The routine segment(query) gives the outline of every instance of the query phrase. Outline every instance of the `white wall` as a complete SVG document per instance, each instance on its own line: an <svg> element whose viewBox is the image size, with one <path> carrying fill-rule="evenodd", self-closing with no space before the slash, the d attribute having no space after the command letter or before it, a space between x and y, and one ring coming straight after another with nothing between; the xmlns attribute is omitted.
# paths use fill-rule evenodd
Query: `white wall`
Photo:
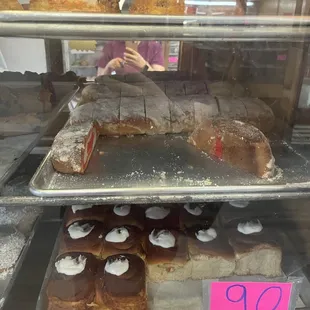
<svg viewBox="0 0 310 310"><path fill-rule="evenodd" d="M6 62L8 71L16 71L24 73L24 71L30 71L40 73L47 71L46 60L46 55L44 41L43 39L35 39L13 38L0 38L0 50L1 50Z"/></svg>

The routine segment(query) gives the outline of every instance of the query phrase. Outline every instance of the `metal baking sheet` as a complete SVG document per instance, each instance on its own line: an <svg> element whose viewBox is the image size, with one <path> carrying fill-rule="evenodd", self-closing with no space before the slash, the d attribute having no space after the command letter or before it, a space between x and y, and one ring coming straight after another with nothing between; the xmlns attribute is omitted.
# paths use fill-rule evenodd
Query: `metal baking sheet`
<svg viewBox="0 0 310 310"><path fill-rule="evenodd" d="M81 196L146 195L152 197L170 194L175 195L181 194L189 198L201 194L221 194L226 195L232 193L257 193L261 194L273 192L310 191L310 167L307 155L300 152L285 143L275 142L272 146L277 166L275 178L268 180L263 180L245 172L230 166L224 162L214 159L187 143L187 136L181 135L159 135L157 136L141 136L114 138L100 137L93 153L88 167L84 175L69 175L58 173L53 169L50 158L50 152L45 158L30 182L30 190L35 195L47 197L66 196Z"/></svg>
<svg viewBox="0 0 310 310"><path fill-rule="evenodd" d="M13 286L17 275L22 265L27 253L32 240L41 217L41 214L36 220L34 224L31 232L29 236L25 236L26 240L25 244L14 266L13 267L12 272L7 275L4 279L0 279L0 310L2 307L5 303L7 297L10 293L11 289Z"/></svg>

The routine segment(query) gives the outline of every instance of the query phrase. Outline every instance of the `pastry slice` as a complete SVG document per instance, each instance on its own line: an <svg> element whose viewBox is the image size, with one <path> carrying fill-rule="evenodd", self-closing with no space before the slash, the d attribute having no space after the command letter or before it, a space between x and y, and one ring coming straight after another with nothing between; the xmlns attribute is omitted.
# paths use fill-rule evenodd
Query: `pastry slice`
<svg viewBox="0 0 310 310"><path fill-rule="evenodd" d="M171 132L170 111L169 102L168 98L161 96L146 96L145 101L146 121L148 125L147 134L150 135L159 134L163 134Z"/></svg>
<svg viewBox="0 0 310 310"><path fill-rule="evenodd" d="M253 275L260 275L268 277L276 277L281 275L282 250L277 240L276 233L273 229L268 229L264 228L259 220L250 220L248 221L239 221L234 229L229 230L229 242L235 253L236 263L235 274L244 276Z"/></svg>
<svg viewBox="0 0 310 310"><path fill-rule="evenodd" d="M184 96L185 94L185 88L184 81L169 81L167 82L166 83L166 94L168 97L179 96Z"/></svg>
<svg viewBox="0 0 310 310"><path fill-rule="evenodd" d="M73 223L69 226L65 228L63 233L60 237L59 248L59 254L75 251L90 253L98 257L100 257L103 245L104 229L104 225L102 222L87 220L79 221Z"/></svg>
<svg viewBox="0 0 310 310"><path fill-rule="evenodd" d="M144 97L140 96L135 98L127 97L122 97L120 105L120 127L119 129L120 135L127 135L146 134L148 126L146 121L145 112Z"/></svg>
<svg viewBox="0 0 310 310"><path fill-rule="evenodd" d="M190 258L192 262L192 269L191 278L196 280L205 279L215 279L232 275L235 269L235 256L232 248L228 242L228 238L223 235L218 229L202 227L188 230L188 245Z"/></svg>
<svg viewBox="0 0 310 310"><path fill-rule="evenodd" d="M73 206L69 207L66 213L65 222L65 226L67 227L71 225L73 223L77 221L88 220L95 220L100 222L104 222L104 220L106 212L106 208L102 207L103 206L83 205L71 205Z"/></svg>
<svg viewBox="0 0 310 310"><path fill-rule="evenodd" d="M147 266L147 270L148 280L151 282L178 281L183 281L190 278L192 269L191 262L189 259L186 236L181 232L173 230L154 229L147 237L145 241L145 247Z"/></svg>
<svg viewBox="0 0 310 310"><path fill-rule="evenodd" d="M87 309L89 304L93 302L95 295L95 276L97 269L97 260L92 254L80 252L72 252L59 256L56 260L52 270L50 278L49 278L46 291L48 299L48 310L63 309L72 309L83 310Z"/></svg>
<svg viewBox="0 0 310 310"><path fill-rule="evenodd" d="M219 116L219 110L217 102L215 98L209 95L204 95L206 96L198 96L192 97L193 107L194 105L194 109L195 129L207 120L212 119L215 117Z"/></svg>
<svg viewBox="0 0 310 310"><path fill-rule="evenodd" d="M125 254L125 253L137 255L144 259L145 255L142 246L142 233L140 229L134 226L124 225L125 226L116 227L107 232L104 237L104 243L101 255L101 259L105 259L109 256L120 254Z"/></svg>
<svg viewBox="0 0 310 310"><path fill-rule="evenodd" d="M87 167L98 137L98 133L97 130L92 122L86 122L86 123L69 126L62 129L56 136L54 140L53 144L51 148L51 159L54 169L59 172L66 173L76 173L83 174Z"/></svg>
<svg viewBox="0 0 310 310"><path fill-rule="evenodd" d="M144 219L145 221L144 209L139 206L135 205L116 205L108 208L107 213L105 224L105 227L110 230L116 227L120 227L125 225L137 227L138 228L142 231L144 228Z"/></svg>
<svg viewBox="0 0 310 310"><path fill-rule="evenodd" d="M111 90L108 86L104 85L96 84L92 84L88 85L82 90L81 95L80 103L84 104L85 103L97 101L99 99L115 98L120 97L120 92Z"/></svg>
<svg viewBox="0 0 310 310"><path fill-rule="evenodd" d="M236 120L247 122L248 117L247 114L247 110L244 104L241 100L237 98L227 97L218 96L217 99L219 107L220 115L222 118Z"/></svg>
<svg viewBox="0 0 310 310"><path fill-rule="evenodd" d="M170 107L171 121L171 129L172 133L191 132L193 131L195 126L194 111L194 105L192 97L188 96L183 97L171 97L169 103Z"/></svg>
<svg viewBox="0 0 310 310"><path fill-rule="evenodd" d="M145 265L143 260L138 256L130 254L123 254L121 255L114 255L101 262L96 277L96 293L95 304L97 305L96 309L115 310L137 310L135 309L147 310L146 282L145 281Z"/></svg>
<svg viewBox="0 0 310 310"><path fill-rule="evenodd" d="M205 122L198 126L190 136L188 141L199 149L213 156L226 162L232 166L240 168L261 178L271 178L274 174L274 158L268 140L260 130L251 125L238 121L219 119L214 119Z"/></svg>
<svg viewBox="0 0 310 310"><path fill-rule="evenodd" d="M186 81L184 82L185 90L185 94L188 95L194 95L203 94L207 94L207 89L205 84L204 81Z"/></svg>
<svg viewBox="0 0 310 310"><path fill-rule="evenodd" d="M94 113L94 119L98 125L99 129L100 135L115 136L119 136L120 110L120 98L115 98L113 99L101 99L96 102Z"/></svg>
<svg viewBox="0 0 310 310"><path fill-rule="evenodd" d="M178 229L179 229L179 206L177 205L161 204L163 205L154 205L146 208L145 211L145 227L149 230L156 228Z"/></svg>
<svg viewBox="0 0 310 310"><path fill-rule="evenodd" d="M122 83L121 86L121 97L135 97L142 96L143 92L141 85L137 84L132 84Z"/></svg>

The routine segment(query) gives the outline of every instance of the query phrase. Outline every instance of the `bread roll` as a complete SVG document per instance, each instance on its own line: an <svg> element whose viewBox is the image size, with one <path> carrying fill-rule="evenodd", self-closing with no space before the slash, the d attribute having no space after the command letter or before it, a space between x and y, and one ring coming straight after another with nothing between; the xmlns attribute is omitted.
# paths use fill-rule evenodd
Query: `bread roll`
<svg viewBox="0 0 310 310"><path fill-rule="evenodd" d="M235 269L235 257L233 249L228 243L228 238L224 236L222 232L215 228L206 228L202 226L188 231L188 243L189 253L192 264L192 269L191 278L196 280L203 279L215 279L232 275Z"/></svg>
<svg viewBox="0 0 310 310"><path fill-rule="evenodd" d="M59 254L61 254L76 251L81 252L90 253L100 258L103 246L104 228L104 223L93 220L82 220L73 223L69 226L64 228L63 234L60 236L59 249Z"/></svg>
<svg viewBox="0 0 310 310"><path fill-rule="evenodd" d="M137 309L146 310L147 308L146 286L145 279L145 266L144 262L140 257L130 254L124 254L120 255L114 255L109 257L100 264L96 278L96 295L95 302L97 305L96 309L123 310L135 310Z"/></svg>
<svg viewBox="0 0 310 310"><path fill-rule="evenodd" d="M272 229L267 229L263 227L259 220L252 220L239 221L236 228L228 231L229 235L229 242L235 252L236 262L235 274L244 276L253 275L261 275L267 277L276 277L282 274L281 268L282 256L282 251L277 240L275 231Z"/></svg>
<svg viewBox="0 0 310 310"><path fill-rule="evenodd" d="M80 252L71 252L60 256L57 258L47 285L48 309L50 310L71 309L86 310L88 304L91 304L95 296L95 276L97 269L97 261L92 254Z"/></svg>
<svg viewBox="0 0 310 310"><path fill-rule="evenodd" d="M181 232L174 230L159 230L154 229L146 238L145 245L145 249L146 255L148 280L151 282L178 281L184 281L190 277L192 268L191 262L189 259L186 236Z"/></svg>
<svg viewBox="0 0 310 310"><path fill-rule="evenodd" d="M145 256L142 246L142 233L140 229L134 226L123 225L125 226L116 226L112 229L107 232L104 237L104 242L103 249L101 254L101 258L105 259L109 256L120 254L134 254L140 256L143 260Z"/></svg>

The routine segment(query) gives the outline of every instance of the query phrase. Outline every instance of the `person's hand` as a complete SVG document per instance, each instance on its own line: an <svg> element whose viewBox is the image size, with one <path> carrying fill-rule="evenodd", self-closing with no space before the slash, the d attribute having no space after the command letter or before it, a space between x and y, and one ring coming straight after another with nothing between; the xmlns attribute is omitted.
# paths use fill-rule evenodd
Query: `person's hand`
<svg viewBox="0 0 310 310"><path fill-rule="evenodd" d="M127 64L138 68L142 70L145 66L146 65L148 65L145 59L136 51L131 48L127 47L126 46L126 51L124 54L124 59L126 63Z"/></svg>
<svg viewBox="0 0 310 310"><path fill-rule="evenodd" d="M106 68L107 68L111 70L115 70L123 67L123 62L125 61L121 58L115 58L108 62L107 66L106 64Z"/></svg>

